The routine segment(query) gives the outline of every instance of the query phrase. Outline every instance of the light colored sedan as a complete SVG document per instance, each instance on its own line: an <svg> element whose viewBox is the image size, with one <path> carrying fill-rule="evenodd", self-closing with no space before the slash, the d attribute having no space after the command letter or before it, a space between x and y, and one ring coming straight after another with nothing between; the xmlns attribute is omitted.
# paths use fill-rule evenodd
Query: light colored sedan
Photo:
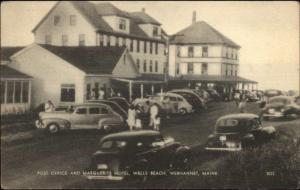
<svg viewBox="0 0 300 190"><path fill-rule="evenodd" d="M136 99L133 103L134 105L138 105L139 104L143 106L148 100L150 104L157 103L163 111L167 114L181 114L183 115L194 112L194 110L192 107L192 106L184 97L180 95L175 93L168 92L166 93L158 93L157 95L151 96L150 96L147 98L139 99L141 98Z"/></svg>
<svg viewBox="0 0 300 190"><path fill-rule="evenodd" d="M51 133L57 133L62 130L85 129L96 129L103 130L108 132L120 130L125 130L124 121L122 117L111 109L110 107L104 104L94 103L87 103L85 104L79 104L71 107L73 108L64 111L42 112L39 115L39 120L36 121L36 127L38 128L47 129Z"/></svg>

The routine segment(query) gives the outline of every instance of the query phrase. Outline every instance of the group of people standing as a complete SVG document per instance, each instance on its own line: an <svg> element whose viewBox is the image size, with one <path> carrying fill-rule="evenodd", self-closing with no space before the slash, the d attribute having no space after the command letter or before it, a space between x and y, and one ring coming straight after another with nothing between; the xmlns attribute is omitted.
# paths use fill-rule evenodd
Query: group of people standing
<svg viewBox="0 0 300 190"><path fill-rule="evenodd" d="M136 130L149 128L155 130L160 131L161 115L159 106L155 103L150 105L150 101L147 101L145 105L136 105L136 106L132 104L129 106L127 123L129 127L130 130Z"/></svg>

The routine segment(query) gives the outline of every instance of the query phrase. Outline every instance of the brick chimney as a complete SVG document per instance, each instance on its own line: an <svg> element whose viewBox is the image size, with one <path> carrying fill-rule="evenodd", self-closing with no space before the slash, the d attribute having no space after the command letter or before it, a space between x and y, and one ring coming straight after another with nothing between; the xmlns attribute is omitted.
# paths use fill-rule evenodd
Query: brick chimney
<svg viewBox="0 0 300 190"><path fill-rule="evenodd" d="M197 20L196 15L196 11L193 11L193 13L192 24L195 24Z"/></svg>
<svg viewBox="0 0 300 190"><path fill-rule="evenodd" d="M142 12L145 13L145 8L142 8Z"/></svg>

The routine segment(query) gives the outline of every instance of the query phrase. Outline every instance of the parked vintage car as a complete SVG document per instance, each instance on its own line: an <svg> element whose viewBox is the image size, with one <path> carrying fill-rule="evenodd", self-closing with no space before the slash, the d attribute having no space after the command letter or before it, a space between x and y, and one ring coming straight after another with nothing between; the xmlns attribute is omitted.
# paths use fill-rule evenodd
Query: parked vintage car
<svg viewBox="0 0 300 190"><path fill-rule="evenodd" d="M268 102L271 97L280 96L285 94L280 90L274 89L267 89L269 90L265 90L264 93L264 100Z"/></svg>
<svg viewBox="0 0 300 190"><path fill-rule="evenodd" d="M36 128L47 129L51 134L57 133L62 130L85 129L96 129L103 130L109 132L117 130L126 130L123 118L119 114L112 110L112 108L104 104L94 103L87 103L83 104L78 104L73 106L69 109L65 111L41 112L39 115L39 120L36 121Z"/></svg>
<svg viewBox="0 0 300 190"><path fill-rule="evenodd" d="M129 102L123 97L110 97L112 98L108 98L108 100L115 102L118 104L126 111L129 109Z"/></svg>
<svg viewBox="0 0 300 190"><path fill-rule="evenodd" d="M87 102L94 103L99 103L107 105L111 107L113 111L117 112L120 116L121 115L124 120L127 120L128 114L127 116L127 111L124 110L120 105L113 101L107 100L90 100Z"/></svg>
<svg viewBox="0 0 300 190"><path fill-rule="evenodd" d="M213 101L219 101L223 98L221 96L215 89L209 88L210 89L206 89L206 93L207 91L210 97Z"/></svg>
<svg viewBox="0 0 300 190"><path fill-rule="evenodd" d="M300 116L300 106L297 102L295 97L287 96L277 96L270 98L268 104L264 107L262 116L263 116L264 119L277 118L296 118Z"/></svg>
<svg viewBox="0 0 300 190"><path fill-rule="evenodd" d="M206 103L203 98L193 91L194 90L188 89L174 89L170 91L169 91L183 96L193 107L196 111L202 111L207 109L207 107Z"/></svg>
<svg viewBox="0 0 300 190"><path fill-rule="evenodd" d="M184 97L180 95L175 93L168 92L166 93L159 93L155 95L151 96L149 96L146 98L138 98L133 101L134 106L135 105L139 105L144 106L148 100L150 104L150 105L156 103L157 103L161 110L162 110L163 114L169 115L170 114L178 114L185 115L194 112L194 110L192 106Z"/></svg>
<svg viewBox="0 0 300 190"><path fill-rule="evenodd" d="M246 147L258 145L263 142L275 137L276 131L274 127L270 126L266 127L262 127L261 122L258 115L246 113L240 113L238 114L232 114L224 116L218 119L215 126L215 130L213 134L209 135L208 140L205 147L206 150L221 151L239 151Z"/></svg>
<svg viewBox="0 0 300 190"><path fill-rule="evenodd" d="M183 145L178 142L174 142L174 138L164 138L159 132L150 130L141 130L139 131L127 131L113 134L103 137L100 142L97 151L92 156L90 165L86 172L85 171L87 179L102 180L114 180L114 181L139 179L144 180L148 177L150 171L169 171L172 169L187 169L190 161L191 155L190 147ZM136 170L144 173L140 176L134 174Z"/></svg>

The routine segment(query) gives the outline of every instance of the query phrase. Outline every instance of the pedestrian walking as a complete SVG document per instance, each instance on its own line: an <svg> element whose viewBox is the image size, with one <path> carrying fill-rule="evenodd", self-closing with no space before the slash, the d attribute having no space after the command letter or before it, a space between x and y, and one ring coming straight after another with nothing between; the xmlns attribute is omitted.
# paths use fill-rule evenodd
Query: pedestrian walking
<svg viewBox="0 0 300 190"><path fill-rule="evenodd" d="M128 124L130 132L131 131L134 129L136 121L136 110L134 106L134 105L131 104L129 107L128 112L127 124Z"/></svg>
<svg viewBox="0 0 300 190"><path fill-rule="evenodd" d="M237 107L239 106L240 100L241 95L240 94L238 90L236 90L234 95L234 99Z"/></svg>
<svg viewBox="0 0 300 190"><path fill-rule="evenodd" d="M51 112L55 110L55 107L51 100L48 100L45 104L44 108L45 112Z"/></svg>
<svg viewBox="0 0 300 190"><path fill-rule="evenodd" d="M99 100L103 100L105 96L105 93L103 88L100 88L99 92L97 93L99 94L98 98Z"/></svg>
<svg viewBox="0 0 300 190"><path fill-rule="evenodd" d="M156 120L158 115L159 108L157 104L155 102L150 108L150 118L149 127L150 127L155 130L156 130L156 122L157 124Z"/></svg>
<svg viewBox="0 0 300 190"><path fill-rule="evenodd" d="M142 108L139 107L141 106L136 106L135 111L136 109L136 113L135 126L134 128L137 130L139 130L143 128L142 123L142 118L143 112Z"/></svg>
<svg viewBox="0 0 300 190"><path fill-rule="evenodd" d="M245 113L246 102L246 98L244 97L240 102L238 108L240 113Z"/></svg>

